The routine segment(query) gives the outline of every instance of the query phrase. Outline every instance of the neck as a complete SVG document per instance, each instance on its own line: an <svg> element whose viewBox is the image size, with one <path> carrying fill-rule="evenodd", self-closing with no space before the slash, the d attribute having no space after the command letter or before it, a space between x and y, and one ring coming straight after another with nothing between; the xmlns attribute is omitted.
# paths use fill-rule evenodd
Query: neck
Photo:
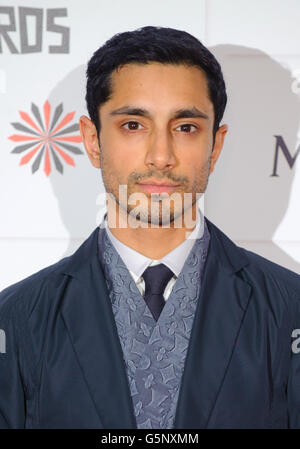
<svg viewBox="0 0 300 449"><path fill-rule="evenodd" d="M190 210L186 211L179 217L166 227L161 226L151 227L151 224L135 220L126 213L118 204L115 210L118 213L113 212L108 206L107 213L107 218L108 226L112 234L119 240L126 245L144 255L152 259L159 259L163 257L182 243L195 228L196 224L197 210L197 202L192 205Z"/></svg>

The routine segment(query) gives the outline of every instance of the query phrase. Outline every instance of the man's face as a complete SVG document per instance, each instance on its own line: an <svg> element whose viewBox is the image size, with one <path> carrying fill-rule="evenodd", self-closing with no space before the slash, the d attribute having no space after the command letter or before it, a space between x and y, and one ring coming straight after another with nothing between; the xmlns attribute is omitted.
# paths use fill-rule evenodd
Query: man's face
<svg viewBox="0 0 300 449"><path fill-rule="evenodd" d="M195 194L205 192L209 176L220 153L227 128L225 124L219 129L213 151L213 139L214 107L209 97L205 74L199 68L182 65L167 65L154 62L147 64L127 64L111 74L112 88L111 98L98 109L101 124L100 139L100 166L102 170L102 176L106 191L113 194L118 204L129 213L135 208L137 204L129 204L119 197L119 185L127 185L127 201L132 193L141 192L145 199L139 219L151 223L151 214L150 201L158 201L161 206L166 197L177 192L177 198L181 197L182 201L171 201L170 222L183 213L186 208L184 204L184 193L191 193L193 206L197 198ZM160 207L159 225L166 219L162 216L163 206Z"/></svg>

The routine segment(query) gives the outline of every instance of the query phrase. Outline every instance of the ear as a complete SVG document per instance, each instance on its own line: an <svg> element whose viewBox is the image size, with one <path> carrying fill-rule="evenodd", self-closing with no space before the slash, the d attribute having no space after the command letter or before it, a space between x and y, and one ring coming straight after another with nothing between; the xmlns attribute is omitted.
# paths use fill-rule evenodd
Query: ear
<svg viewBox="0 0 300 449"><path fill-rule="evenodd" d="M215 165L223 147L225 136L228 130L228 126L225 124L221 126L220 126L217 131L216 133L214 145L213 150L211 156L211 160L210 173L212 173L214 169Z"/></svg>
<svg viewBox="0 0 300 449"><path fill-rule="evenodd" d="M80 117L79 124L80 132L84 145L86 151L92 165L97 168L101 168L100 165L100 151L98 139L97 130L94 124L88 117L84 115Z"/></svg>

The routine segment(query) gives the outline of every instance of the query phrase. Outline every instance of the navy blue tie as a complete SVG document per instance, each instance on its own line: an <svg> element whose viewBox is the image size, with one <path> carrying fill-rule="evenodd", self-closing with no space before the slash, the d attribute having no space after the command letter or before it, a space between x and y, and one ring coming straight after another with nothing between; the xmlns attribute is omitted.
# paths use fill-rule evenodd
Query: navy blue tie
<svg viewBox="0 0 300 449"><path fill-rule="evenodd" d="M169 281L172 277L174 273L165 265L161 263L153 266L149 266L142 275L145 282L145 293L144 298L146 302L148 307L152 314L155 320L157 321L165 304L163 293Z"/></svg>

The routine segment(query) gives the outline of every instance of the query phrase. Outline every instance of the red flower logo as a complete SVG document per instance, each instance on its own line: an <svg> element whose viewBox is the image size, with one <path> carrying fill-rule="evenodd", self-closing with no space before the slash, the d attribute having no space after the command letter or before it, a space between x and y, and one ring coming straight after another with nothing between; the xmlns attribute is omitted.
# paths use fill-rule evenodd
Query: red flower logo
<svg viewBox="0 0 300 449"><path fill-rule="evenodd" d="M48 177L52 169L51 168L50 152L56 169L62 174L63 168L62 160L69 165L75 166L75 162L69 153L79 155L84 153L78 147L69 143L80 143L82 140L80 135L67 135L79 130L78 124L72 124L66 127L74 118L75 112L71 112L67 114L61 119L63 108L62 102L55 109L51 120L51 106L47 100L43 107L43 116L42 118L39 108L32 102L31 109L34 119L26 112L19 111L21 118L29 127L19 122L11 123L16 130L26 133L27 135L15 134L8 137L14 142L29 142L24 144L16 146L11 152L19 154L20 153L27 152L21 159L19 165L24 165L33 160L31 167L33 173L38 170L43 159L43 170Z"/></svg>

